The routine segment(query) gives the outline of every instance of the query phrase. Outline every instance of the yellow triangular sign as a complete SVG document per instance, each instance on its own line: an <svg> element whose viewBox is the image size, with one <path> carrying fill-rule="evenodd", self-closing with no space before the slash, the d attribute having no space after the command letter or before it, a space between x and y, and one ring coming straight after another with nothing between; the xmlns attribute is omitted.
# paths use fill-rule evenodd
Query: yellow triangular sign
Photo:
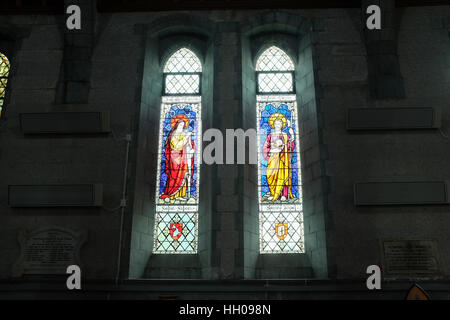
<svg viewBox="0 0 450 320"><path fill-rule="evenodd" d="M406 300L431 300L430 296L417 284L414 284L410 289L406 297Z"/></svg>

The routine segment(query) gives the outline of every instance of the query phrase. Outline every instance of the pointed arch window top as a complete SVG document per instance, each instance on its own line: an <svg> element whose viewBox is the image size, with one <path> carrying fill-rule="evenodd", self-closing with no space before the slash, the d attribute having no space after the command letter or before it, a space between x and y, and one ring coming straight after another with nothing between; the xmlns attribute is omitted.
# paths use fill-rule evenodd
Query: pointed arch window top
<svg viewBox="0 0 450 320"><path fill-rule="evenodd" d="M294 71L294 65L292 59L282 50L275 46L271 46L262 53L258 59L256 65L256 71Z"/></svg>
<svg viewBox="0 0 450 320"><path fill-rule="evenodd" d="M201 63L199 59L195 54L195 53L190 50L186 48L181 48L171 55L164 67L164 73L185 73L196 72L194 73L202 72L202 67Z"/></svg>

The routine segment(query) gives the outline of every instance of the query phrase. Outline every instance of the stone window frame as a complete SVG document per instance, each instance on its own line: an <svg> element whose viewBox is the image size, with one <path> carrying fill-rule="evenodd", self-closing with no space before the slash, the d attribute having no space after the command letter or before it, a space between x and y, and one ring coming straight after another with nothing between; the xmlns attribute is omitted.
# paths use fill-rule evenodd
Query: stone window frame
<svg viewBox="0 0 450 320"><path fill-rule="evenodd" d="M159 118L160 123L163 119L161 112L162 104L165 103L163 97L179 99L179 101L173 103L180 103L184 104L187 102L182 98L187 97L191 98L196 97L200 98L199 106L200 118L202 115L201 111L203 107L201 99L202 99L202 82L203 72L167 72L164 70L172 55L184 48L190 50L199 61L203 70L203 60L201 55L201 50L195 46L189 45L189 41L183 38L173 42L164 52L161 56L160 66L162 74L161 81L161 88L162 86ZM168 75L175 75L173 74L186 75L194 74L199 75L198 92L194 93L168 93L166 90L166 79ZM187 254L192 255L198 254L198 246L199 238L198 240L198 233L196 238L195 238L197 253L174 253L162 252L156 253L154 248L155 242L153 242L152 251L152 255L168 255L173 254L182 255ZM198 230L199 218L199 214L198 210L202 199L201 194L197 189L198 195L198 199L196 215L197 225ZM155 201L159 194L158 190L159 188L158 183L160 179L157 174L156 178L158 182L155 183L155 190L156 194ZM202 177L200 167L201 163L197 163L197 170L198 178L202 181ZM161 154L157 153L157 159L158 167L157 171L161 174L160 169ZM158 125L158 139L161 139L160 134L161 134L160 129L161 123ZM202 136L202 131L201 124L200 122L199 131L200 136ZM197 145L197 152L201 152L201 147ZM163 216L165 212L159 211L159 215ZM167 204L154 204L161 206L167 206ZM158 211L156 209L154 214L158 215ZM156 231L156 222L154 222L155 228ZM201 118L197 121L202 122ZM198 159L197 154L195 157ZM200 138L198 141L202 141Z"/></svg>
<svg viewBox="0 0 450 320"><path fill-rule="evenodd" d="M127 208L129 216L123 228L130 230L123 241L130 244L128 251L126 245L122 248L123 256L121 277L130 278L161 279L208 279L211 271L211 207L211 169L200 164L200 199L198 211L199 226L198 235L198 254L153 254L153 237L156 208L155 204L156 170L158 159L158 144L153 137L159 137L159 127L163 87L163 70L165 62L177 50L184 47L194 52L202 63L201 89L202 103L202 131L210 128L212 113L213 49L211 22L203 17L181 14L174 14L169 17L159 18L147 24L135 26L135 32L142 35L142 71L142 85L137 93L140 99L137 115L139 124L135 129L135 135L139 137L135 147L135 153L131 161L132 170L135 170L130 179L131 188L130 197L134 198L133 204Z"/></svg>
<svg viewBox="0 0 450 320"><path fill-rule="evenodd" d="M259 252L256 267L256 278L277 278L281 275L274 273L275 269L279 269L288 266L295 266L295 269L305 271L305 274L297 273L293 271L284 270L285 278L307 277L310 263L305 250L305 253L294 253L266 254ZM293 91L285 94L295 95L297 104L299 107L302 97L297 93L296 86L296 75L299 69L297 47L295 41L291 35L280 32L268 34L262 33L254 37L252 43L254 47L252 53L253 67L255 67L259 56L266 50L272 46L276 46L283 51L290 57L294 64L293 79ZM303 157L301 146L298 152L300 160ZM258 86L257 72L255 70L255 82ZM257 89L255 97L262 94ZM298 118L301 119L301 113L297 109ZM300 161L301 171L303 171L302 165L304 161ZM260 221L258 209L258 230ZM304 246L307 246L305 238L304 239ZM258 247L260 240L260 235L258 238ZM259 201L257 195L255 201ZM275 96L279 93L273 93ZM302 123L299 120L298 125ZM302 143L300 138L300 145ZM303 212L302 217L304 220Z"/></svg>
<svg viewBox="0 0 450 320"><path fill-rule="evenodd" d="M243 253L244 278L268 279L307 278L326 278L334 274L333 257L331 247L327 245L329 236L327 232L332 226L331 213L328 209L329 178L326 174L327 148L323 143L323 121L320 101L322 97L320 84L316 79L320 67L318 58L315 54L316 32L324 28L321 19L312 19L285 12L266 12L242 24L242 44L243 122L250 126L255 125L256 109L255 62L261 52L273 44L285 51L294 61L296 67L295 76L295 88L299 120L300 155L302 170L304 234L305 240L305 253L282 254L283 258L275 254L267 255L259 253L259 227L257 185L257 166L247 166L244 170L245 182L244 214L243 221L244 243Z"/></svg>

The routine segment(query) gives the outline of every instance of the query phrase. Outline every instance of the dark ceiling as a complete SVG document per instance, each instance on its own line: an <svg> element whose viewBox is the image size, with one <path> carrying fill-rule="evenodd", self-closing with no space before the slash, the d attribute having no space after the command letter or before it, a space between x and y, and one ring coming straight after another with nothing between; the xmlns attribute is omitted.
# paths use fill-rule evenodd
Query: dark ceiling
<svg viewBox="0 0 450 320"><path fill-rule="evenodd" d="M98 0L98 12L152 11L194 10L221 9L255 9L310 8L357 8L361 7L361 0L252 0ZM5 14L64 14L64 2L61 0L0 0L0 13ZM450 5L450 0L397 0L396 2L398 7L411 6Z"/></svg>
<svg viewBox="0 0 450 320"><path fill-rule="evenodd" d="M98 0L98 9L102 12L127 11L159 11L182 10L221 9L260 9L303 8L361 8L361 0L150 0ZM397 6L443 5L444 4L450 4L450 0L396 0ZM374 0L375 5L378 1Z"/></svg>

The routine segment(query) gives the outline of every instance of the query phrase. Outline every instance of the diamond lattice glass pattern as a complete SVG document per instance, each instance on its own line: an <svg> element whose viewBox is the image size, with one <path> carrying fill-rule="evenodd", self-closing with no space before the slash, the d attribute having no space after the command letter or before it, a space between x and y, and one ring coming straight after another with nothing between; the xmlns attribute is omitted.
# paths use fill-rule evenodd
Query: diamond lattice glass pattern
<svg viewBox="0 0 450 320"><path fill-rule="evenodd" d="M293 92L293 84L292 73L258 73L258 82L259 92L264 93Z"/></svg>
<svg viewBox="0 0 450 320"><path fill-rule="evenodd" d="M196 74L167 74L165 81L165 94L199 94L199 85L200 75Z"/></svg>
<svg viewBox="0 0 450 320"><path fill-rule="evenodd" d="M294 65L290 57L282 50L277 47L273 46L263 52L257 61L256 66L256 71L294 71Z"/></svg>
<svg viewBox="0 0 450 320"><path fill-rule="evenodd" d="M10 69L10 65L9 61L5 55L1 53L0 54L0 117L1 115L2 109L6 92L7 83Z"/></svg>
<svg viewBox="0 0 450 320"><path fill-rule="evenodd" d="M296 212L262 211L260 214L260 231L262 235L260 243L260 253L300 253L304 252L303 243L303 225L302 216Z"/></svg>
<svg viewBox="0 0 450 320"><path fill-rule="evenodd" d="M165 254L169 253L174 254L195 254L197 251L198 216L197 212L191 213L156 212L155 231L154 253L161 253Z"/></svg>
<svg viewBox="0 0 450 320"><path fill-rule="evenodd" d="M182 48L172 54L165 65L164 69L164 73L179 73L198 72L202 72L202 68L201 63L197 56L190 50L186 48Z"/></svg>

